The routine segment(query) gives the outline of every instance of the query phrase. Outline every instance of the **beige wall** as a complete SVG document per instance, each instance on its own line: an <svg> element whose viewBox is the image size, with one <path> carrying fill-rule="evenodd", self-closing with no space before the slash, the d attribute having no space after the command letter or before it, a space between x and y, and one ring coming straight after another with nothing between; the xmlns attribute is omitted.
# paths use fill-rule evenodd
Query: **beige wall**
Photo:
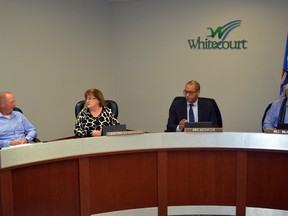
<svg viewBox="0 0 288 216"><path fill-rule="evenodd" d="M83 98L84 91L88 88L97 87L103 90L109 98L115 98L115 91L110 88L114 82L110 67L111 63L109 44L110 28L109 22L110 18L110 5L107 1L51 0L18 0L8 1L0 0L0 45L1 49L0 56L1 83L0 90L8 90L14 92L17 102L17 106L21 107L28 118L38 129L40 139L45 140L73 135L74 124L75 120L74 111L74 104Z"/></svg>
<svg viewBox="0 0 288 216"><path fill-rule="evenodd" d="M118 83L122 83L119 99L121 110L120 120L125 121L130 128L144 129L148 131L163 131L166 125L169 107L174 96L180 95L187 80L196 79L202 84L201 96L215 98L222 112L225 131L240 131L257 132L261 131L261 118L268 103L278 97L280 78L283 65L284 51L286 42L288 14L287 15L288 2L283 0L274 1L252 0L241 1L221 0L182 0L148 1L142 0L115 4L113 9L113 28L115 32L114 37L116 42L113 50L115 62L114 66L118 76ZM244 39L248 40L248 50L190 50L186 39L201 37L205 38L209 34L207 27L216 27L237 19L243 20L241 26L233 30L226 39L233 40Z"/></svg>
<svg viewBox="0 0 288 216"><path fill-rule="evenodd" d="M120 109L119 119L130 128L156 132L163 131L166 125L170 103L174 96L181 95L185 82L191 79L197 79L202 85L201 95L215 98L222 112L225 131L260 131L260 121L266 105L278 96L280 77L286 40L288 16L287 12L288 2L283 0L272 1L264 0L237 1L225 0L143 0L111 2L103 0L61 0L15 0L11 1L3 0L0 4L0 48L0 68L1 72L0 89L14 92L18 106L22 108L26 115L37 128L41 139L46 140L73 135L74 121L74 104L81 99L86 88L95 87L101 89L106 97L117 101ZM242 38L248 39L248 50L229 51L189 50L187 39L199 36L205 37L208 32L206 28L219 26L235 19L242 19L242 25L231 32L229 36L231 40Z"/></svg>

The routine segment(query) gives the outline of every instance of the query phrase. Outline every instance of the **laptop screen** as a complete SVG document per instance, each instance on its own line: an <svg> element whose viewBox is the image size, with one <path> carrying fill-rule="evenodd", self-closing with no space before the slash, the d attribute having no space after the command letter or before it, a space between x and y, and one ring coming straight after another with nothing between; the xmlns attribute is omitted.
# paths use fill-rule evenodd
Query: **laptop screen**
<svg viewBox="0 0 288 216"><path fill-rule="evenodd" d="M126 131L126 124L120 124L118 125L114 125L106 126L102 128L102 136L106 136L107 132L115 132L122 131Z"/></svg>

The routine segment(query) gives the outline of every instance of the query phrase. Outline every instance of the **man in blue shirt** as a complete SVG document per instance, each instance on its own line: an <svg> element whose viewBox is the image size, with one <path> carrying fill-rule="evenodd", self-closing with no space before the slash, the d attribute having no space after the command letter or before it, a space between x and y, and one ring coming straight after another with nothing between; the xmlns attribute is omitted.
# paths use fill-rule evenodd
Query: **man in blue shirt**
<svg viewBox="0 0 288 216"><path fill-rule="evenodd" d="M13 110L16 106L16 102L14 96L11 92L0 92L0 148L6 147L12 145L26 144L31 141L36 137L37 133L35 128L22 113Z"/></svg>
<svg viewBox="0 0 288 216"><path fill-rule="evenodd" d="M277 100L272 103L271 107L267 112L265 119L263 123L263 130L266 131L272 130L277 128L278 124L279 123L283 123L288 124L288 111L287 107L288 105L287 101L288 93L288 83L284 88L284 95L282 96ZM284 119L283 117L284 122L280 122L282 121L278 118L281 116L283 116L284 114ZM281 109L283 103L283 110L281 115Z"/></svg>

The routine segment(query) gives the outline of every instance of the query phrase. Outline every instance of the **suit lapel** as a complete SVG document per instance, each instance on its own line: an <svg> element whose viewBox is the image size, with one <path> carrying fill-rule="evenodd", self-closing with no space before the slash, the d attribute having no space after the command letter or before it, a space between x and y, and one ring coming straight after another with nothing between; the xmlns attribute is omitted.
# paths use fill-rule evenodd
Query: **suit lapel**
<svg viewBox="0 0 288 216"><path fill-rule="evenodd" d="M203 121L203 104L201 99L199 97L198 99L198 121Z"/></svg>
<svg viewBox="0 0 288 216"><path fill-rule="evenodd" d="M183 119L187 119L187 103L184 97L183 100L179 101L178 105L177 106L177 110L179 121Z"/></svg>

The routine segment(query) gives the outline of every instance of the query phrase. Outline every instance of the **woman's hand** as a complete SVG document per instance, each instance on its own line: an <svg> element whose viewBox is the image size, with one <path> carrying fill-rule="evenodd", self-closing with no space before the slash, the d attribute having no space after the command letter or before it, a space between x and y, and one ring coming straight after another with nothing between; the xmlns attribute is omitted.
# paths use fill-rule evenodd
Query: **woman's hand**
<svg viewBox="0 0 288 216"><path fill-rule="evenodd" d="M101 130L93 130L92 133L92 137L101 136Z"/></svg>

